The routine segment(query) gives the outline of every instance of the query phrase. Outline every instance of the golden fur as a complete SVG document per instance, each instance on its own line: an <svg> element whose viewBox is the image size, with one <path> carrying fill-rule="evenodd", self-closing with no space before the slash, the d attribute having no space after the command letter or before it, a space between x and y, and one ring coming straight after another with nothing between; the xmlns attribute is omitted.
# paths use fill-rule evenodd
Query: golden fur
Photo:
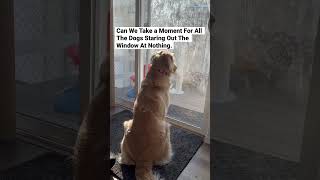
<svg viewBox="0 0 320 180"><path fill-rule="evenodd" d="M100 82L96 94L93 98L88 108L87 114L81 124L75 146L74 147L74 180L103 180L107 179L107 165L104 158L106 154L108 145L107 142L107 117L108 119L107 110L108 105L107 100L107 76L108 70L106 66L106 61L104 61L100 69Z"/></svg>
<svg viewBox="0 0 320 180"><path fill-rule="evenodd" d="M152 66L145 79L142 81L141 88L134 103L133 113L134 113L133 119L128 121L124 122L124 135L121 144L121 149L120 164L136 165L136 180L151 180L155 179L152 172L152 165L164 165L170 161L172 154L170 138L170 127L165 117L169 103L170 75L175 72L177 68L174 62L174 58L173 54L167 51L159 51L152 56Z"/></svg>

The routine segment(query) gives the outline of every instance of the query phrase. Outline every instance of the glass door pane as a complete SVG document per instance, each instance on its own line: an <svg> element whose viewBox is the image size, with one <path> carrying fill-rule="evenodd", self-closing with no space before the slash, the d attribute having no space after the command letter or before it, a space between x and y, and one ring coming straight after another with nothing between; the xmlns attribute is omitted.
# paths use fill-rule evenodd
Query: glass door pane
<svg viewBox="0 0 320 180"><path fill-rule="evenodd" d="M135 87L136 83L135 82L135 50L114 49L114 64L115 90L116 102L127 106L131 106L132 102L134 101L136 92ZM125 0L123 1L113 1L113 27L135 27L135 0Z"/></svg>
<svg viewBox="0 0 320 180"><path fill-rule="evenodd" d="M215 61L213 90L214 94L214 132L216 155L215 176L219 179L296 179L299 165L300 154L309 88L313 57L313 48L317 22L318 24L319 6L315 1L283 2L277 2L249 0L242 0L232 4L228 1L218 0L214 5L216 12L215 16L217 20L215 25L216 33L214 44L215 52L213 56ZM226 169L220 168L222 163L225 167L232 166L227 172L242 170L248 173L244 176L235 173L229 177L225 175Z"/></svg>
<svg viewBox="0 0 320 180"><path fill-rule="evenodd" d="M204 116L205 97L207 88L210 65L210 37L207 29L207 25L209 18L209 3L205 0L191 0L187 1L161 0L153 0L145 4L147 10L148 9L145 22L153 27L205 27L206 31L205 35L194 35L191 43L175 43L174 47L171 51L175 54L176 62L178 68L175 76L173 76L170 92L171 104L168 111L168 116L171 118L196 127L200 129ZM144 65L144 69L148 70L148 66L152 53L159 50L143 50L142 54Z"/></svg>
<svg viewBox="0 0 320 180"><path fill-rule="evenodd" d="M16 80L16 105L18 115L35 118L39 121L66 127L77 130L80 124L80 100L79 77L79 53L78 49L79 41L79 0L58 1L20 0L15 0L14 4L15 22L15 33L16 55L15 60Z"/></svg>

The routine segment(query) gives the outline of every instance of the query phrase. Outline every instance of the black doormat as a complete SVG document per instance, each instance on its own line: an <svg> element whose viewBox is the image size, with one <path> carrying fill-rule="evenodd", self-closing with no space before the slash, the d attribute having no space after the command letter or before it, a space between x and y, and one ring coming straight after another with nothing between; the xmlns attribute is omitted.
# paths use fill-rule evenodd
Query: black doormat
<svg viewBox="0 0 320 180"><path fill-rule="evenodd" d="M154 171L158 173L160 176L166 180L176 180L180 174L187 165L198 149L201 146L203 138L187 131L173 126L171 126L171 139L173 151L174 154L171 162L167 165L159 167L154 167ZM124 111L117 113L112 118L110 129L111 138L111 142L110 146L111 154L118 155L120 151L120 143L122 139L123 135L123 122L132 118L133 115L131 111L125 110ZM134 166L126 166L124 165L120 166L117 162L112 170L119 176L125 179L131 180L135 179L134 176Z"/></svg>
<svg viewBox="0 0 320 180"><path fill-rule="evenodd" d="M178 106L171 104L168 109L168 113L167 113L169 117L180 120L184 120L183 121L199 127L200 127L201 122L204 120L204 113L202 113L188 109Z"/></svg>
<svg viewBox="0 0 320 180"><path fill-rule="evenodd" d="M215 180L296 180L299 170L299 163L289 161L261 153L259 153L244 149L237 146L216 141L211 141L211 144L213 144L214 154L214 159L210 165L214 167L214 171L213 175Z"/></svg>
<svg viewBox="0 0 320 180"><path fill-rule="evenodd" d="M11 168L3 172L0 172L0 180L72 180L72 163L71 159L67 156L62 155L54 153L48 153L28 162L26 162L16 167Z"/></svg>

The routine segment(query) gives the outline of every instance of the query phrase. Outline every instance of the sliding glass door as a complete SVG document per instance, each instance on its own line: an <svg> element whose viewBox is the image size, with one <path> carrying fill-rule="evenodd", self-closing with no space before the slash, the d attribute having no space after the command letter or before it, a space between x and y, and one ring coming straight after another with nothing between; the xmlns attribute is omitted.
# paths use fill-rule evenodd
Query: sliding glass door
<svg viewBox="0 0 320 180"><path fill-rule="evenodd" d="M157 0L128 0L124 1L113 1L113 13L114 27L119 26L142 26L165 27L205 27L206 31L204 35L193 36L193 43L175 43L175 49L170 50L175 53L176 61L178 68L177 72L171 81L172 86L170 90L171 102L168 112L169 119L174 123L200 133L204 134L203 130L206 123L204 111L206 105L205 100L208 86L210 65L210 36L207 27L209 16L209 3L205 0L197 1L193 0L187 1L179 1L167 0L163 1ZM114 49L114 68L115 96L117 103L132 108L133 102L135 98L141 82L144 78L150 67L150 60L152 53L161 49L145 50L118 50Z"/></svg>
<svg viewBox="0 0 320 180"><path fill-rule="evenodd" d="M16 98L16 122L17 134L30 141L45 146L54 146L67 151L71 152L81 123L82 117L87 109L87 106L93 93L94 83L94 58L93 45L94 40L92 36L92 9L94 2L89 0L70 0L66 1L60 0L52 1L26 0L14 0L15 72Z"/></svg>
<svg viewBox="0 0 320 180"><path fill-rule="evenodd" d="M214 101L215 105L214 120L214 133L215 139L243 147L257 152L269 154L289 160L298 161L302 141L304 121L308 101L312 65L313 47L318 17L313 15L320 13L318 9L312 9L316 6L309 1L301 2L288 8L288 3L272 3L249 0L242 0L237 3L232 4L222 0L215 2L214 7L217 8L216 18L221 20L215 24L216 32L214 46L216 50L214 56L215 63L214 72Z"/></svg>
<svg viewBox="0 0 320 180"><path fill-rule="evenodd" d="M16 105L18 115L37 118L47 122L52 123L71 128L76 130L80 124L80 98L79 75L80 58L79 49L79 14L80 0L60 1L43 1L33 0L29 1L19 0L15 0L14 4L15 24L15 53Z"/></svg>
<svg viewBox="0 0 320 180"><path fill-rule="evenodd" d="M114 83L116 102L126 106L131 107L133 102L135 98L136 91L135 90L136 85L135 74L136 70L135 69L135 50L120 50L114 49ZM123 1L113 1L113 27L122 26L127 26L131 27L135 26L135 10L136 0L125 0Z"/></svg>
<svg viewBox="0 0 320 180"><path fill-rule="evenodd" d="M143 1L144 21L143 25L146 25L154 27L205 27L206 30L205 35L193 35L192 42L176 43L171 51L175 54L176 62L178 68L176 73L173 77L171 83L170 94L171 104L168 110L168 117L174 122L187 127L187 126L192 127L193 130L201 132L202 127L203 125L206 93L208 85L210 65L210 35L207 26L209 18L209 3L205 0L196 1L194 0L187 1L159 0L153 0L151 1ZM143 66L141 67L142 75L144 76L148 69L151 55L157 50L141 50L141 55Z"/></svg>

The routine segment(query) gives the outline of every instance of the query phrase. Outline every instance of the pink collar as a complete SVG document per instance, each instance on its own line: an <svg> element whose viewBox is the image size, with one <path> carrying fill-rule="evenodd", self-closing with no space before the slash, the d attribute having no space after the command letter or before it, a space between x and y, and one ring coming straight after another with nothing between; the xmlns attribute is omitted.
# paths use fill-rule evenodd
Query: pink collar
<svg viewBox="0 0 320 180"><path fill-rule="evenodd" d="M160 69L158 69L158 72L163 75L168 76L169 76L169 73L167 71Z"/></svg>

